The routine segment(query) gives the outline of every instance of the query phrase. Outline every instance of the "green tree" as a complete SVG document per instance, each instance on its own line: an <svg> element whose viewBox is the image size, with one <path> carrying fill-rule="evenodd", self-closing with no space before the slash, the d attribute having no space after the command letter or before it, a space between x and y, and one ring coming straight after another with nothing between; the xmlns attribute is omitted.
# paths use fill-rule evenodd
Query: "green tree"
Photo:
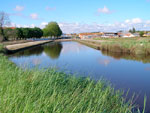
<svg viewBox="0 0 150 113"><path fill-rule="evenodd" d="M136 31L136 30L133 26L132 33L135 33Z"/></svg>
<svg viewBox="0 0 150 113"><path fill-rule="evenodd" d="M23 36L22 38L25 39L30 38L30 29L28 28L22 28Z"/></svg>
<svg viewBox="0 0 150 113"><path fill-rule="evenodd" d="M17 39L22 39L23 37L23 32L22 28L16 28L17 32Z"/></svg>
<svg viewBox="0 0 150 113"><path fill-rule="evenodd" d="M17 30L15 29L9 28L5 28L4 31L5 36L7 39L8 41L8 39L11 40L16 40L17 38Z"/></svg>
<svg viewBox="0 0 150 113"><path fill-rule="evenodd" d="M62 35L62 32L59 26L56 22L50 22L44 29L43 28L44 36L50 36L53 37L51 36L58 37Z"/></svg>
<svg viewBox="0 0 150 113"><path fill-rule="evenodd" d="M128 31L131 33L135 33L136 31L136 30L134 27Z"/></svg>
<svg viewBox="0 0 150 113"><path fill-rule="evenodd" d="M2 38L2 41L4 41L8 40L6 36L5 35L4 30L4 26L9 24L10 23L8 15L4 12L0 12L0 34Z"/></svg>
<svg viewBox="0 0 150 113"><path fill-rule="evenodd" d="M139 35L140 33L140 37L143 37L144 33L144 31L140 31Z"/></svg>
<svg viewBox="0 0 150 113"><path fill-rule="evenodd" d="M33 35L32 39L33 37L37 38L41 38L43 36L43 32L40 28L34 27L36 28L32 28L33 32L32 35L33 33Z"/></svg>

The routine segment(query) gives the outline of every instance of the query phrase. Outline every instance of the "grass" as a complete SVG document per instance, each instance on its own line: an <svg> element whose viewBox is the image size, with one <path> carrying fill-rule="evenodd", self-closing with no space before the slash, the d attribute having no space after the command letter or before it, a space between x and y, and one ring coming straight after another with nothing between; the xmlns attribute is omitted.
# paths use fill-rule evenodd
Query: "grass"
<svg viewBox="0 0 150 113"><path fill-rule="evenodd" d="M84 79L75 77L70 75L66 75L65 73L59 72L53 69L43 70L23 70L8 60L8 58L2 54L0 54L0 113L57 113L132 113L132 109L135 107L131 103L131 101L127 102L125 100L122 96L123 94L120 90L116 91L112 88L110 84L102 80L96 82L88 78Z"/></svg>
<svg viewBox="0 0 150 113"><path fill-rule="evenodd" d="M97 39L97 42L94 42L95 45L96 43L98 47L99 44L101 50L113 52L128 53L135 55L150 55L150 38L94 38L96 39L92 39L96 41ZM93 44L92 40L91 39L91 44L92 42ZM100 41L102 42L99 42Z"/></svg>

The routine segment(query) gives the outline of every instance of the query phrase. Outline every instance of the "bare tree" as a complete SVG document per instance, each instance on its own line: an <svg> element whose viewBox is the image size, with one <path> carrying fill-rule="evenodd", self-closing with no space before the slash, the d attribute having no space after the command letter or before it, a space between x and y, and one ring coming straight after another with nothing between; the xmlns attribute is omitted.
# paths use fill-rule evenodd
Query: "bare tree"
<svg viewBox="0 0 150 113"><path fill-rule="evenodd" d="M0 34L2 37L2 41L6 41L7 40L7 36L6 38L4 31L4 27L10 23L9 17L8 14L7 14L4 12L0 12Z"/></svg>

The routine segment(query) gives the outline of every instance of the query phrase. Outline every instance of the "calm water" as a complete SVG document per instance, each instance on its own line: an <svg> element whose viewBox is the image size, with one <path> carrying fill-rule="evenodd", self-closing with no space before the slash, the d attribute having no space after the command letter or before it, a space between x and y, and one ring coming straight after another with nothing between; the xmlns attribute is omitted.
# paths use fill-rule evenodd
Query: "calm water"
<svg viewBox="0 0 150 113"><path fill-rule="evenodd" d="M36 66L40 68L47 68L51 66L64 71L68 73L75 73L78 75L84 76L88 76L96 80L103 78L107 79L108 80L113 84L116 89L122 89L126 91L130 88L129 94L129 98L135 91L137 98L135 98L135 100L139 105L141 108L143 105L144 99L144 95L146 94L148 98L147 107L147 111L149 111L150 113L150 56L134 56L122 54L116 54L104 52L99 51L76 42L63 42L59 43L51 43L36 47L23 51L17 53L9 56L11 61L15 63L19 66L24 68L25 67L32 68Z"/></svg>

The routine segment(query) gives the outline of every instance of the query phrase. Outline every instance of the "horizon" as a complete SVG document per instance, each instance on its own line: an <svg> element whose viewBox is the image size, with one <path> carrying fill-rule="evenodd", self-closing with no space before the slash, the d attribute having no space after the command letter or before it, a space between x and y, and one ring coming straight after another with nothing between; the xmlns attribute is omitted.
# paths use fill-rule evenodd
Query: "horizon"
<svg viewBox="0 0 150 113"><path fill-rule="evenodd" d="M140 1L132 0L121 1L119 0L111 0L101 1L97 0L93 1L89 1L83 0L84 1L76 0L70 0L72 1L64 0L60 1L56 0L46 0L44 1L40 0L36 1L22 0L12 0L14 1L4 0L6 1L1 1L0 8L1 6L1 11L3 11L8 14L11 21L11 25L9 26L16 27L38 27L43 28L49 23L47 22L55 21L58 23L64 34L65 33L72 33L93 32L116 32L121 30L126 31L133 28L133 27L137 30L141 30L150 31L150 15L147 14L150 9L150 0L138 0Z"/></svg>

